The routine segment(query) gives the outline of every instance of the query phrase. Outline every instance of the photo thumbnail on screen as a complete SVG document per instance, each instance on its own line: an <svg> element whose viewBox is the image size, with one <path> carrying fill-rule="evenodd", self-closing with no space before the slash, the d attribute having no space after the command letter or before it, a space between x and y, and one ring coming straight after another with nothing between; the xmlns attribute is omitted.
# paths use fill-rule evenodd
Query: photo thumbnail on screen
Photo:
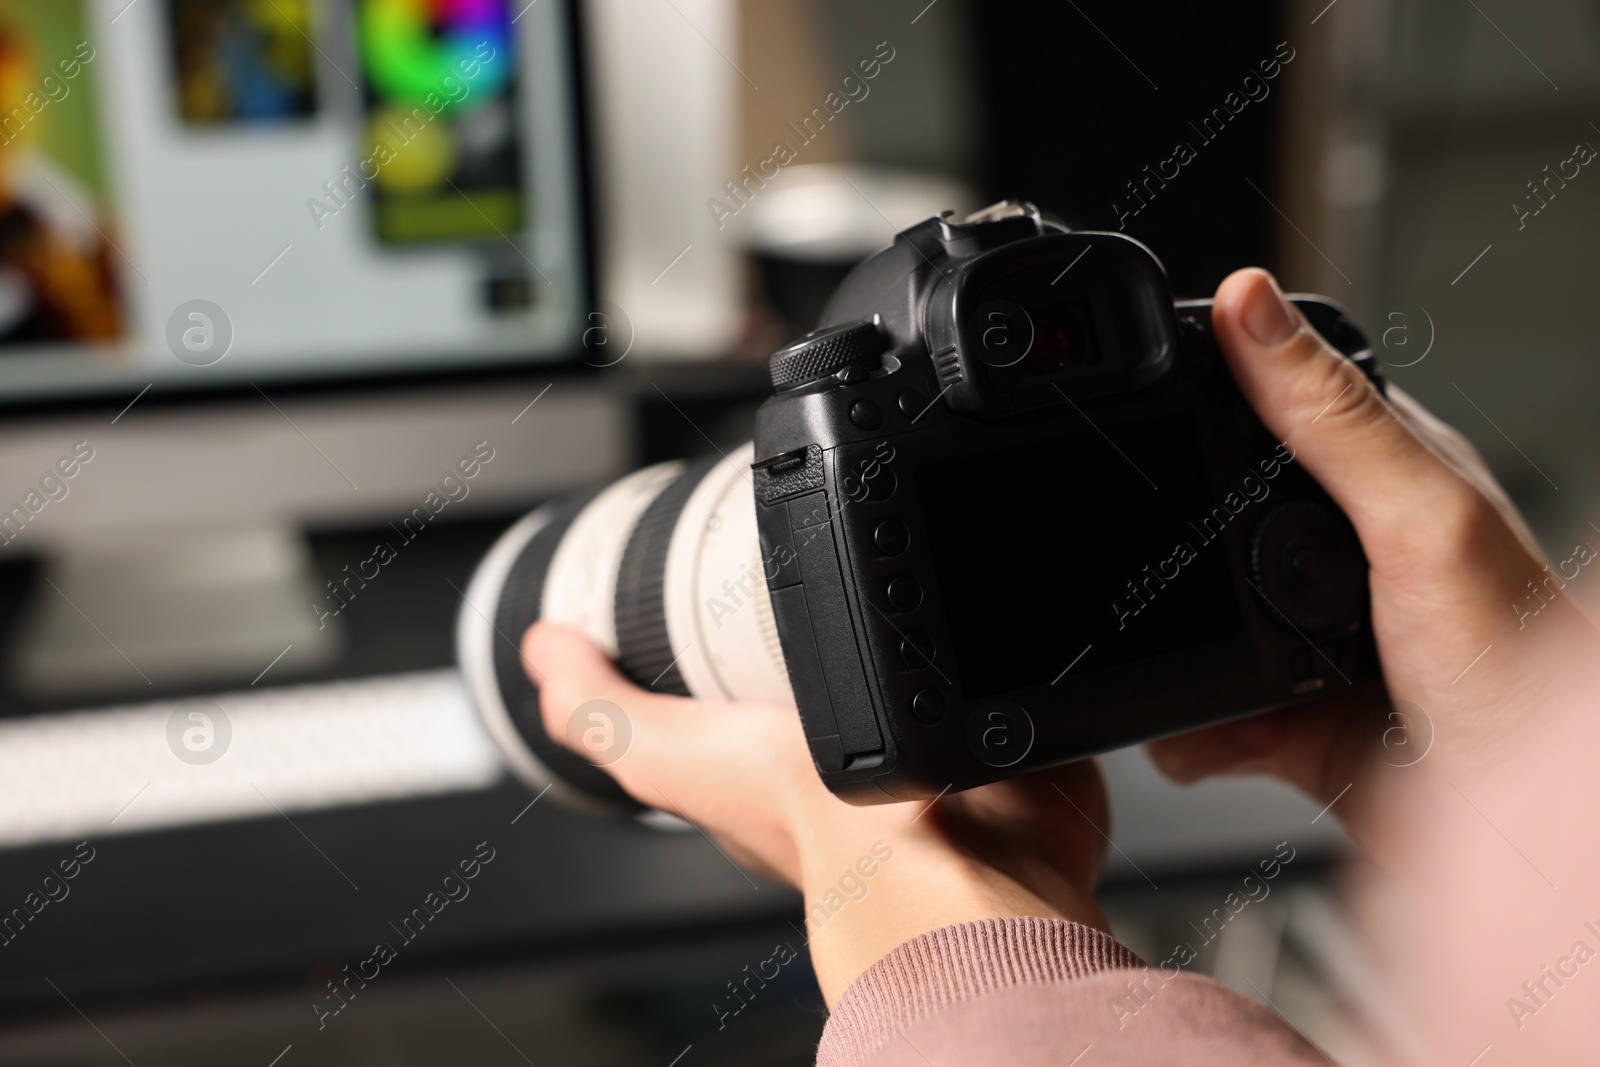
<svg viewBox="0 0 1600 1067"><path fill-rule="evenodd" d="M114 244L116 221L105 176L102 141L94 102L97 54L87 35L80 0L0 0L0 349L59 342L76 344L114 342L124 337L125 317L120 301L119 259Z"/></svg>
<svg viewBox="0 0 1600 1067"><path fill-rule="evenodd" d="M505 0L361 0L358 9L358 33L366 112L364 176L374 174L374 225L380 241L392 245L509 240L526 226L517 67L510 6Z"/></svg>
<svg viewBox="0 0 1600 1067"><path fill-rule="evenodd" d="M312 0L169 0L168 9L179 112L185 122L198 126L267 123L306 119L316 114L316 88L314 78Z"/></svg>

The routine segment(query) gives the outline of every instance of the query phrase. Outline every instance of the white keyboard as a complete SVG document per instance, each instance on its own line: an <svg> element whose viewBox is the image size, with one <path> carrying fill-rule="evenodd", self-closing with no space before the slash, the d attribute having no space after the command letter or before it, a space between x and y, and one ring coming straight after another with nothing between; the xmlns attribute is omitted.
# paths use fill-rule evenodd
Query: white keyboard
<svg viewBox="0 0 1600 1067"><path fill-rule="evenodd" d="M184 824L285 814L318 808L485 788L503 775L499 755L471 709L455 670L438 670L352 681L256 690L0 721L0 846L87 838Z"/></svg>
<svg viewBox="0 0 1600 1067"><path fill-rule="evenodd" d="M0 721L0 848L46 841L75 841L124 832L232 819L282 816L313 809L485 788L502 779L499 751L481 727L455 671L439 670L343 682L255 690L198 698L222 709L233 734L215 762L192 764L174 753L202 759L220 747L221 729L180 715L175 739L168 740L177 700ZM1117 815L1112 869L1130 878L1144 865L1212 863L1219 854L1247 858L1283 839L1326 853L1343 840L1335 819L1318 817L1317 805L1265 779L1220 779L1181 789L1163 780L1139 749L1110 754L1103 762ZM647 825L684 830L689 825L661 815L644 818Z"/></svg>

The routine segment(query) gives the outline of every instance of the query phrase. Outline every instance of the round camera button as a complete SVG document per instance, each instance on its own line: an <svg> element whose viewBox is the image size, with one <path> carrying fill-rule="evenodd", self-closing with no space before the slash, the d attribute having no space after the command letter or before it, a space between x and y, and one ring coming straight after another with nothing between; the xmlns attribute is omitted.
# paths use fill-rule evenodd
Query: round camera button
<svg viewBox="0 0 1600 1067"><path fill-rule="evenodd" d="M896 403L899 410L904 416L915 421L926 411L929 406L921 394L915 390L905 389L898 394Z"/></svg>
<svg viewBox="0 0 1600 1067"><path fill-rule="evenodd" d="M1289 549L1293 553L1290 563L1290 569L1296 579L1305 586L1310 587L1320 586L1329 580L1330 572L1329 559L1321 544L1292 544Z"/></svg>
<svg viewBox="0 0 1600 1067"><path fill-rule="evenodd" d="M875 502L880 502L889 499L897 491L898 481L895 472L886 468L880 468L876 475L865 481L866 491L866 499Z"/></svg>
<svg viewBox="0 0 1600 1067"><path fill-rule="evenodd" d="M913 632L903 636L899 646L899 655L904 666L911 669L921 669L930 665L936 657L936 650L932 639L923 632Z"/></svg>
<svg viewBox="0 0 1600 1067"><path fill-rule="evenodd" d="M905 552L909 545L909 534L902 522L896 519L890 518L881 521L873 528L873 541L878 552L886 556L897 556Z"/></svg>
<svg viewBox="0 0 1600 1067"><path fill-rule="evenodd" d="M1031 718L1023 707L1007 700L989 700L978 706L968 719L967 736L969 748L985 764L995 767L1010 767L1020 762L1028 755L1034 740L1034 728Z"/></svg>
<svg viewBox="0 0 1600 1067"><path fill-rule="evenodd" d="M936 690L926 688L917 692L912 698L911 709L914 717L920 722L930 725L938 722L943 716L945 709L945 698Z"/></svg>
<svg viewBox="0 0 1600 1067"><path fill-rule="evenodd" d="M862 399L856 401L849 410L849 418L853 425L860 429L869 431L878 429L883 425L884 417L881 407L871 399Z"/></svg>
<svg viewBox="0 0 1600 1067"><path fill-rule="evenodd" d="M889 580L886 589L887 599L891 607L900 612L911 612L922 604L923 593L917 580L910 575L899 575Z"/></svg>

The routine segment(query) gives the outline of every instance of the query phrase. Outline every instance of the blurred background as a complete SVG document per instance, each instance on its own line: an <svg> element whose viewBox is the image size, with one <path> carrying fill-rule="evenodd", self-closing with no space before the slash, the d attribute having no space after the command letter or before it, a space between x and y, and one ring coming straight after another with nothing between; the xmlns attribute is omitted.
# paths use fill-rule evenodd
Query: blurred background
<svg viewBox="0 0 1600 1067"><path fill-rule="evenodd" d="M808 328L847 269L921 217L1019 195L1081 228L1123 230L1161 256L1178 296L1206 296L1231 269L1257 263L1352 310L1396 382L1476 442L1557 561L1600 539L1600 363L1591 358L1600 131L1600 7L1577 0L1345 0L1147 5L933 0L0 0L0 1061L22 1064L810 1064L826 1010L802 962L726 1019L731 984L784 943L803 950L796 897L734 868L698 834L572 814L511 783L468 709L453 670L452 627L476 558L511 521L544 501L655 460L728 449L748 438L770 350ZM1136 752L1107 756L1116 823L1104 897L1118 935L1154 963L1188 942L1200 971L1271 1003L1343 1063L1373 1059L1351 1013L1380 1010L1333 897L1343 841L1330 814L1265 781L1167 786ZM1277 857L1271 892L1236 913L1222 905L1248 872ZM435 906L442 884L471 866L470 893ZM1594 603L1600 583L1580 572L1570 591Z"/></svg>

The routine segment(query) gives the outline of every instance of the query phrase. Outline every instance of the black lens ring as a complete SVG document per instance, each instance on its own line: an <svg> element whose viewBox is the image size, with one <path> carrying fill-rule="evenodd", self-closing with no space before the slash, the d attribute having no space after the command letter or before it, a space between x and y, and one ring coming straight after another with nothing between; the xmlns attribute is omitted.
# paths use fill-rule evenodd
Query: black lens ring
<svg viewBox="0 0 1600 1067"><path fill-rule="evenodd" d="M593 493L558 505L548 523L529 541L508 572L495 609L493 644L494 677L512 725L537 760L563 783L624 814L647 810L623 790L611 775L552 738L544 730L538 687L529 680L521 662L520 641L527 628L539 619L545 583L554 554L580 512L599 494Z"/></svg>
<svg viewBox="0 0 1600 1067"><path fill-rule="evenodd" d="M619 668L637 684L653 691L686 696L691 695L676 663L683 650L673 651L667 625L664 588L668 552L676 526L692 494L719 460L707 459L690 464L650 504L637 521L619 563L614 612Z"/></svg>

